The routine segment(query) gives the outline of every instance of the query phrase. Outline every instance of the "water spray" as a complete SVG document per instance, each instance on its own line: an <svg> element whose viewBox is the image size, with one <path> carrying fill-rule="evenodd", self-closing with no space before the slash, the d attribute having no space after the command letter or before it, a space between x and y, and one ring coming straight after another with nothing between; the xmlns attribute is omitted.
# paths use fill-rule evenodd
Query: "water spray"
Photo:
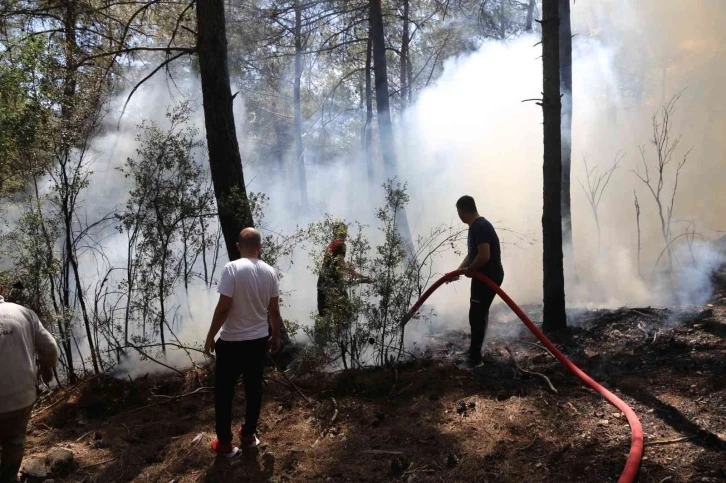
<svg viewBox="0 0 726 483"><path fill-rule="evenodd" d="M501 288L486 276L477 273L473 276L496 292L537 338L555 357L560 363L577 376L588 386L600 394L610 403L625 414L631 429L631 445L628 457L618 483L632 483L636 479L643 453L644 439L642 427L637 415L626 403L589 376L568 359L535 325L529 318ZM404 326L415 314L428 297L443 284L454 280L464 273L463 270L457 270L446 274L436 281L418 300L402 320L401 325Z"/></svg>

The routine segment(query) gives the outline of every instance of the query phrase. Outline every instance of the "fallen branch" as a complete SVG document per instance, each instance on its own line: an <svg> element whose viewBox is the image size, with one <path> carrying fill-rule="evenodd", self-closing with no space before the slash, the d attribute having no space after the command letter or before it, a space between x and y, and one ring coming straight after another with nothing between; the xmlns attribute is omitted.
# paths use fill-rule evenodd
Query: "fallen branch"
<svg viewBox="0 0 726 483"><path fill-rule="evenodd" d="M274 382L284 387L290 389L294 389L289 384L285 382L270 376L265 376L263 380L268 381Z"/></svg>
<svg viewBox="0 0 726 483"><path fill-rule="evenodd" d="M402 393L413 385L413 383L409 383L409 384L398 391L394 394L390 395L389 398L390 399L400 396Z"/></svg>
<svg viewBox="0 0 726 483"><path fill-rule="evenodd" d="M689 436L668 440L659 440L647 442L644 443L644 446L662 445L673 444L683 442L694 439L697 436Z"/></svg>
<svg viewBox="0 0 726 483"><path fill-rule="evenodd" d="M520 342L542 350L546 352L554 358L557 359L554 355L550 350L543 346L535 343L524 341L520 341Z"/></svg>
<svg viewBox="0 0 726 483"><path fill-rule="evenodd" d="M43 408L32 414L31 419L32 419L41 413L42 413L56 406L70 397L70 393L65 395L60 399L54 403L50 404L50 405Z"/></svg>
<svg viewBox="0 0 726 483"><path fill-rule="evenodd" d="M331 398L333 405L334 409L334 413L331 419L330 423L331 427L335 422L338 416L339 412L335 398Z"/></svg>
<svg viewBox="0 0 726 483"><path fill-rule="evenodd" d="M531 442L527 445L524 447L518 449L519 451L523 451L529 449L534 443L537 439L537 436L535 436Z"/></svg>
<svg viewBox="0 0 726 483"><path fill-rule="evenodd" d="M119 457L115 457L104 461L88 465L78 468L78 471L93 467L102 465L113 461L117 459Z"/></svg>
<svg viewBox="0 0 726 483"><path fill-rule="evenodd" d="M640 311L635 309L630 309L630 311L642 316L650 318L654 320L658 320L658 318L654 316Z"/></svg>
<svg viewBox="0 0 726 483"><path fill-rule="evenodd" d="M40 409L32 414L31 419L35 418L38 415L56 406L62 402L66 400L79 388L83 385L95 379L101 375L105 373L100 373L88 378L81 381L71 388L67 389L65 394L57 401L45 407Z"/></svg>
<svg viewBox="0 0 726 483"><path fill-rule="evenodd" d="M306 402L310 402L310 400L292 381L281 369L268 353L268 359L283 377L296 391Z"/></svg>
<svg viewBox="0 0 726 483"><path fill-rule="evenodd" d="M150 360L155 363L164 367L172 371L173 371L182 376L185 375L181 371L154 358L145 353L141 348L130 343L128 343L128 346L136 350L143 357Z"/></svg>
<svg viewBox="0 0 726 483"><path fill-rule="evenodd" d="M517 361L509 347L505 347L505 349L509 354L517 370L525 374L531 375L535 375L541 378L546 382L550 389L553 393L558 394L557 389L553 385L550 380L547 376L541 373L524 369L519 365Z"/></svg>
<svg viewBox="0 0 726 483"><path fill-rule="evenodd" d="M421 468L416 468L410 469L404 472L404 475L406 475L418 473L435 473L435 470L428 467L429 466L425 466Z"/></svg>
<svg viewBox="0 0 726 483"><path fill-rule="evenodd" d="M401 455L404 453L400 451L384 450L365 450L361 452L364 454L383 455Z"/></svg>
<svg viewBox="0 0 726 483"><path fill-rule="evenodd" d="M146 409L184 398L201 392L207 392L208 389L214 389L210 387L201 387L191 392L176 396L169 396L168 399L137 408L131 410L114 416L115 417L124 416Z"/></svg>
<svg viewBox="0 0 726 483"><path fill-rule="evenodd" d="M77 443L87 436L88 436L94 432L95 431L90 431L86 433L82 435L82 436L75 440L76 444Z"/></svg>

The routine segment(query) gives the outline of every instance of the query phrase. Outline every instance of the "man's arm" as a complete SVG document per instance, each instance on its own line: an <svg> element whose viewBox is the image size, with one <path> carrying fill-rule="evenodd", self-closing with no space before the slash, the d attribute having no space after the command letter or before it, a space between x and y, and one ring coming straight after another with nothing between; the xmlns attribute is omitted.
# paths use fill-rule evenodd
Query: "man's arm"
<svg viewBox="0 0 726 483"><path fill-rule="evenodd" d="M475 259L465 268L465 275L470 278L474 273L482 268L487 264L490 259L490 243L480 243L477 247L477 255Z"/></svg>
<svg viewBox="0 0 726 483"><path fill-rule="evenodd" d="M282 319L279 304L279 296L271 298L268 307L268 315L272 333L269 343L269 349L272 354L274 354L279 350L280 346L281 331Z"/></svg>
<svg viewBox="0 0 726 483"><path fill-rule="evenodd" d="M343 261L339 262L343 265L343 269L352 277L362 279L368 279L370 278L358 272L350 265Z"/></svg>
<svg viewBox="0 0 726 483"><path fill-rule="evenodd" d="M53 370L57 362L59 355L59 350L56 342L54 338L43 326L35 314L33 314L33 321L36 326L34 343L38 356L38 360L41 376L46 385L51 382L53 375Z"/></svg>
<svg viewBox="0 0 726 483"><path fill-rule="evenodd" d="M214 312L210 328L207 337L205 345L205 353L209 355L215 351L215 341L214 339L217 334L226 320L229 312L232 306L233 298L220 294L219 300Z"/></svg>
<svg viewBox="0 0 726 483"><path fill-rule="evenodd" d="M467 254L464 259L461 263L457 269L460 270L462 270L466 268L469 264L469 259L468 254Z"/></svg>
<svg viewBox="0 0 726 483"><path fill-rule="evenodd" d="M370 278L358 272L349 264L345 260L346 250L347 252L346 246L343 244L334 255L336 258L336 262L338 265L338 269L344 272L353 278L364 279L370 280Z"/></svg>

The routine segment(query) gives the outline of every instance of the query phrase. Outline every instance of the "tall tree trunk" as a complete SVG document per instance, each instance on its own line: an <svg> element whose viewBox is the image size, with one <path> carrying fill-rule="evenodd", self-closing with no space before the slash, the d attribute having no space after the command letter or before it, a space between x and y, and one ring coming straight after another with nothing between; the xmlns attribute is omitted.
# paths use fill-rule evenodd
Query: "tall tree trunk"
<svg viewBox="0 0 726 483"><path fill-rule="evenodd" d="M91 324L86 305L79 274L79 269L73 246L71 245L68 253L73 271L75 282L76 296L81 307L81 312L83 317L90 353L95 374L100 374L98 358L94 344L91 329ZM69 234L66 235L66 243L70 244L71 238ZM66 227L67 231L71 229L71 223L67 223Z"/></svg>
<svg viewBox="0 0 726 483"><path fill-rule="evenodd" d="M572 95L572 39L570 13L570 0L559 0L559 50L561 97L562 106L561 113L562 172L562 189L561 210L563 229L563 243L565 264L568 277L577 278L573 243L571 209L571 169L573 96Z"/></svg>
<svg viewBox="0 0 726 483"><path fill-rule="evenodd" d="M372 81L372 31L369 22L368 37L366 51L365 78L365 89L366 117L364 131L364 152L369 182L373 186L374 178L372 143L373 104Z"/></svg>
<svg viewBox="0 0 726 483"><path fill-rule="evenodd" d="M500 0L500 39L505 41L506 37L506 30L505 19L506 15L505 6L505 1L507 0Z"/></svg>
<svg viewBox="0 0 726 483"><path fill-rule="evenodd" d="M124 318L124 347L128 347L129 341L129 326L133 296L134 283L135 279L134 272L134 255L133 248L135 244L136 232L136 227L135 225L133 235L129 234L129 239L127 247L127 291L126 304Z"/></svg>
<svg viewBox="0 0 726 483"><path fill-rule="evenodd" d="M302 7L299 0L296 0L295 5L295 68L294 91L294 123L296 151L301 200L301 208L303 213L308 212L308 196L305 166L304 149L302 137L301 86L303 46L301 29L302 21Z"/></svg>
<svg viewBox="0 0 726 483"><path fill-rule="evenodd" d="M240 257L235 245L241 229L253 226L252 214L246 192L240 152L235 128L228 66L224 6L223 0L198 0L196 9L198 25L198 43L197 48L199 59L206 133L210 167L218 209L220 223L230 261Z"/></svg>
<svg viewBox="0 0 726 483"><path fill-rule="evenodd" d="M543 289L544 295L543 330L550 332L566 329L565 294L564 287L561 204L562 166L560 81L559 58L559 27L558 0L543 0L542 38L543 50L543 99L542 103L544 120L543 207Z"/></svg>
<svg viewBox="0 0 726 483"><path fill-rule="evenodd" d="M61 213L63 217L65 234L65 256L63 260L63 275L64 279L63 296L63 312L66 331L65 335L69 338L68 351L69 380L73 381L75 377L72 361L73 357L70 342L73 336L72 322L69 316L71 312L70 284L71 266L73 258L73 249L71 241L72 219L72 187L66 171L70 159L74 136L73 121L75 109L75 99L77 84L77 67L75 63L75 58L77 46L76 29L77 14L75 1L67 0L64 4L64 34L65 38L64 49L65 73L63 81L63 90L61 108L61 134L59 154L59 162L62 172L60 183ZM95 356L92 340L89 334L89 343L95 366ZM77 287L81 284L76 280Z"/></svg>
<svg viewBox="0 0 726 483"><path fill-rule="evenodd" d="M166 276L165 278L166 270L166 256L163 256L161 262L161 274L159 283L158 292L160 311L160 318L159 325L161 345L163 353L166 354L165 337L165 332L164 328L166 323L165 316L165 290ZM166 253L166 247L168 247L168 242L164 243Z"/></svg>
<svg viewBox="0 0 726 483"><path fill-rule="evenodd" d="M373 60L375 80L375 91L379 134L381 142L382 155L386 176L393 178L397 176L397 168L390 110L390 99L387 72L387 66L381 4L381 0L370 0L370 19L373 48Z"/></svg>
<svg viewBox="0 0 726 483"><path fill-rule="evenodd" d="M409 10L410 4L409 0L404 0L403 9L403 25L402 42L400 58L400 83L401 87L400 94L400 109L402 115L407 105L410 87L408 83L409 79L408 71L409 61L409 46L410 42L409 25Z"/></svg>
<svg viewBox="0 0 726 483"><path fill-rule="evenodd" d="M529 0L529 3L527 11L526 23L526 27L525 27L527 32L532 32L533 28L534 12L536 4L536 0Z"/></svg>
<svg viewBox="0 0 726 483"><path fill-rule="evenodd" d="M396 156L390 109L390 99L388 83L385 44L385 37L383 27L381 0L370 0L369 12L373 45L373 55L377 116L382 155L386 176L391 179L398 179ZM405 211L401 209L397 214L397 226L400 234L406 244L409 251L413 250L413 243Z"/></svg>

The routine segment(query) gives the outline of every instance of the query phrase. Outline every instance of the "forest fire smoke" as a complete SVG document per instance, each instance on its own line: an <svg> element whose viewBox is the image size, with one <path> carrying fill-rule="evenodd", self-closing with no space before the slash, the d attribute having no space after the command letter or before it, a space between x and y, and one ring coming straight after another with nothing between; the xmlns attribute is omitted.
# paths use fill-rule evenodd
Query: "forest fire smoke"
<svg viewBox="0 0 726 483"><path fill-rule="evenodd" d="M726 95L716 80L723 79L726 7L720 0L703 1L697 10L681 2L606 0L602 2L577 2L573 7L573 56L572 215L577 278L567 279L566 290L569 307L612 307L630 304L703 304L710 294L710 274L722 261L710 242L726 225L726 174L723 167ZM535 36L526 35L508 42L487 42L474 52L445 61L443 72L394 123L400 180L407 183L411 199L407 215L414 236L442 223L458 225L454 203L463 193L474 196L481 214L495 223L503 242L504 287L519 304L540 303L542 296L541 218L542 214L542 115L540 107L526 100L541 97L541 49ZM273 171L265 160L244 166L249 190L269 195L265 229L286 233L328 214L366 224L371 241L378 240L374 210L382 197L378 182L369 183L363 154L353 148L346 157L324 165L306 165L311 210L300 214L297 180ZM125 205L129 185L117 170L138 148L136 125L142 120L153 120L165 127L164 110L186 97L194 110L191 123L204 133L198 81L188 76L171 87L158 76L136 92L117 131L118 114L128 92L113 101L105 133L94 140L95 172L84 202L86 212L111 212ZM679 175L671 223L674 274L665 274L668 256L653 195L634 172L655 161L652 118L663 104L682 91L674 113L671 137L681 139L674 156L681 159L693 147ZM214 288L194 281L186 291L180 289L171 297L179 315L172 325L182 344L202 344L217 297ZM315 309L314 278L305 249L282 263L286 272L281 287L287 294L282 316L308 325ZM469 287L462 282L442 287L428 303L441 315L431 326L412 324L407 343L417 342L434 327L463 327L466 323ZM601 236L598 241L593 214L579 183L587 180L583 159L601 172L608 170L620 152L626 154L604 189L598 214ZM110 264L124 266L127 255L127 235L110 230L97 240ZM246 114L241 97L235 100L236 124L244 161L258 146L245 134ZM103 274L89 251L81 261L87 286L93 287ZM130 355L117 370L138 374L159 367ZM432 262L438 274L456 269L462 258L450 251ZM670 205L678 158L666 169L664 198ZM179 367L190 361L186 352L169 350L165 363ZM636 228L635 192L642 211Z"/></svg>

